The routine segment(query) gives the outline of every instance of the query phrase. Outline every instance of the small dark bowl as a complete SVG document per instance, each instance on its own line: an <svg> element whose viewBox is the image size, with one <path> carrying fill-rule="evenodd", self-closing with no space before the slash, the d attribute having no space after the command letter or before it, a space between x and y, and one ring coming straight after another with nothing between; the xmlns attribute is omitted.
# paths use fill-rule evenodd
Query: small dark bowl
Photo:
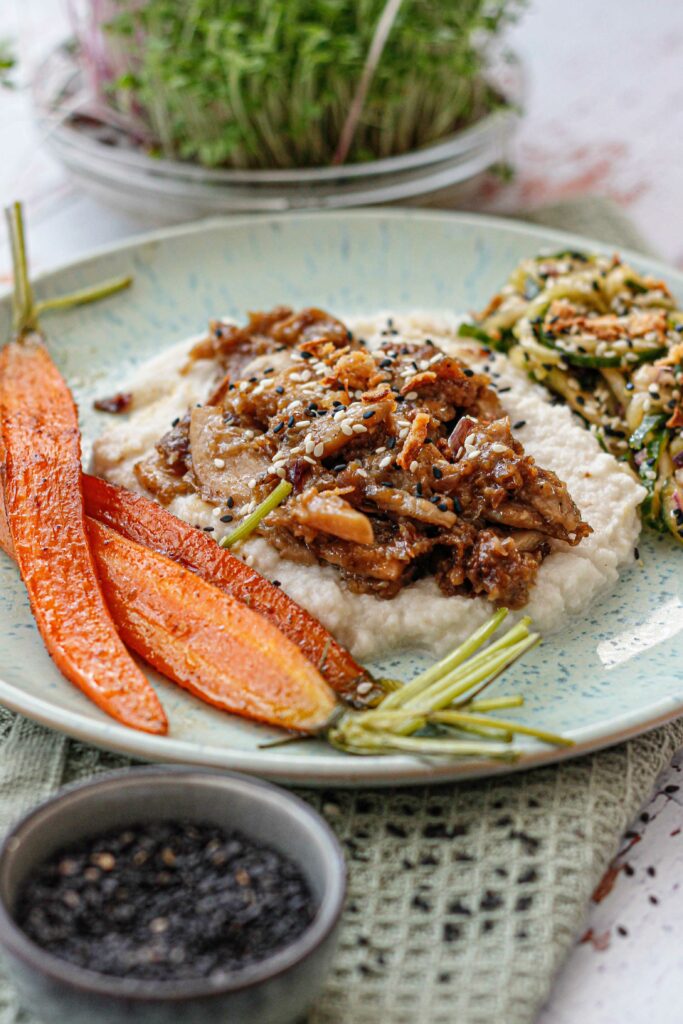
<svg viewBox="0 0 683 1024"><path fill-rule="evenodd" d="M26 1005L40 1018L53 1024L194 1024L234 1022L241 1024L287 1024L307 1010L323 982L336 946L338 926L345 895L345 864L338 842L324 821L306 804L286 791L242 775L197 769L149 767L111 774L97 781L71 787L31 812L12 829L0 848L0 940L11 978ZM204 979L162 982L113 977L80 968L41 949L17 926L13 914L19 889L34 869L60 847L138 821L183 819L216 824L227 830L235 829L280 851L300 867L318 905L315 919L296 941L259 963L233 972L216 984Z"/></svg>

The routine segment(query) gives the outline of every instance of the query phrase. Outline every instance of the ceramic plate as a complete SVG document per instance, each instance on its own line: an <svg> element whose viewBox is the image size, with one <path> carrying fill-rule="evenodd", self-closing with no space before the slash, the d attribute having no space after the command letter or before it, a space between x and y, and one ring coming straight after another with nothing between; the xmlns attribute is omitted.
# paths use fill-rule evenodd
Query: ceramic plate
<svg viewBox="0 0 683 1024"><path fill-rule="evenodd" d="M309 214L221 220L168 230L107 249L40 278L38 295L66 292L124 272L135 274L135 288L106 302L50 318L47 327L53 353L80 405L85 450L107 420L91 410L93 398L110 392L130 369L168 346L202 331L209 317L221 312L243 319L245 311L280 304L324 306L341 315L388 309L399 312L415 309L462 311L482 306L520 259L546 247L605 247L578 237L494 219L413 211L364 211L340 214ZM640 545L643 564L626 570L618 586L505 675L505 691L525 694L524 719L574 738L576 747L560 751L529 743L515 768L524 768L604 747L683 714L683 548L645 530ZM97 745L144 759L221 766L297 784L383 785L436 781L512 770L509 765L420 760L402 756L359 758L343 755L314 740L262 750L276 732L213 710L164 680L153 676L172 725L169 737L153 737L116 725L72 687L52 665L34 625L24 589L11 561L0 553L0 702L46 725ZM683 275L630 253L634 265L666 277L683 300ZM393 660L390 674L408 678L425 661L409 654ZM9 330L9 301L0 300L0 329L4 338Z"/></svg>

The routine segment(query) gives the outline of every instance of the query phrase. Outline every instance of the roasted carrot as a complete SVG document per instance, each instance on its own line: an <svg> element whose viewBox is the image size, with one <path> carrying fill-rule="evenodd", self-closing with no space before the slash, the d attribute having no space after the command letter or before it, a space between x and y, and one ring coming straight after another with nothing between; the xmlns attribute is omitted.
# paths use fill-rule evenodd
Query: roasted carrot
<svg viewBox="0 0 683 1024"><path fill-rule="evenodd" d="M124 724L152 733L166 733L168 721L152 686L138 668L119 637L104 600L96 574L86 534L81 481L81 455L77 411L68 388L49 355L37 323L27 272L20 207L16 204L8 214L15 270L15 337L0 351L0 434L4 460L3 487L8 530L19 569L29 594L32 610L47 649L62 672L105 712Z"/></svg>
<svg viewBox="0 0 683 1024"><path fill-rule="evenodd" d="M96 477L84 475L83 484L87 514L108 525L121 534L178 562L258 612L282 631L320 671L332 688L349 702L363 704L380 695L379 686L366 686L372 680L368 674L317 620L279 589L228 551L220 548L210 537L167 512L157 503L145 497L112 485Z"/></svg>
<svg viewBox="0 0 683 1024"><path fill-rule="evenodd" d="M221 709L292 730L314 731L327 723L336 705L334 694L300 650L273 625L235 599L159 553L135 543L93 519L87 519L91 548L104 594L122 640L158 670L201 699ZM15 557L0 491L0 545L10 557Z"/></svg>
<svg viewBox="0 0 683 1024"><path fill-rule="evenodd" d="M88 519L89 535L103 590L122 639L154 667L203 700L224 710L288 729L313 732L327 724L337 704L335 695L298 647L258 613L170 559L123 536L96 520Z"/></svg>

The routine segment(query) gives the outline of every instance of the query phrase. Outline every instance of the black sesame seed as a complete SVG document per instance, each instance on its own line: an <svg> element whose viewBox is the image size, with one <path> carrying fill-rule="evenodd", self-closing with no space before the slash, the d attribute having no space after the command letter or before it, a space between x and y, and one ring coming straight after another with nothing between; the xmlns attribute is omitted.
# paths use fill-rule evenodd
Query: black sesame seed
<svg viewBox="0 0 683 1024"><path fill-rule="evenodd" d="M227 523L232 522L234 517L230 514L226 514L226 515L220 517L220 521L223 523Z"/></svg>
<svg viewBox="0 0 683 1024"><path fill-rule="evenodd" d="M384 369L389 368L393 365L393 359L386 358L379 363L379 367Z"/></svg>
<svg viewBox="0 0 683 1024"><path fill-rule="evenodd" d="M526 425L526 421L524 420L520 420L513 424L513 429L517 430L521 429Z"/></svg>
<svg viewBox="0 0 683 1024"><path fill-rule="evenodd" d="M448 511L448 506L446 502L440 502L437 507L442 511L444 512Z"/></svg>
<svg viewBox="0 0 683 1024"><path fill-rule="evenodd" d="M338 464L333 467L333 472L337 473L341 473L342 472L347 468L346 464L342 463Z"/></svg>
<svg viewBox="0 0 683 1024"><path fill-rule="evenodd" d="M255 383L258 381L258 377L257 376L253 376L249 378L248 379L249 383Z"/></svg>
<svg viewBox="0 0 683 1024"><path fill-rule="evenodd" d="M313 354L311 352L307 351L301 351L300 354L303 359L307 360L313 358Z"/></svg>
<svg viewBox="0 0 683 1024"><path fill-rule="evenodd" d="M387 440L386 445L387 449L392 450L395 448L396 444L396 437L392 437Z"/></svg>
<svg viewBox="0 0 683 1024"><path fill-rule="evenodd" d="M233 508L235 503L233 497L228 497L226 504L228 508Z"/></svg>
<svg viewBox="0 0 683 1024"><path fill-rule="evenodd" d="M454 511L459 515L462 511L462 507L458 497L452 498Z"/></svg>
<svg viewBox="0 0 683 1024"><path fill-rule="evenodd" d="M284 429L285 425L284 421L280 421L273 429L273 433L277 434L278 433Z"/></svg>
<svg viewBox="0 0 683 1024"><path fill-rule="evenodd" d="M497 389L499 394L508 392L512 389L508 386L504 386L506 387L501 387Z"/></svg>
<svg viewBox="0 0 683 1024"><path fill-rule="evenodd" d="M366 420L372 418L375 414L375 410L369 410L362 414L362 419Z"/></svg>
<svg viewBox="0 0 683 1024"><path fill-rule="evenodd" d="M441 469L437 466L435 464L432 468L432 471L434 476L437 480L442 478L443 477L443 473Z"/></svg>
<svg viewBox="0 0 683 1024"><path fill-rule="evenodd" d="M466 367L463 371L466 377L470 377L474 376L474 371Z"/></svg>
<svg viewBox="0 0 683 1024"><path fill-rule="evenodd" d="M297 867L275 850L236 832L225 832L212 824L182 822L153 822L107 833L57 852L34 872L19 894L17 921L31 938L52 954L105 975L156 980L206 978L260 961L295 940L311 922L316 909L309 890Z"/></svg>
<svg viewBox="0 0 683 1024"><path fill-rule="evenodd" d="M295 425L296 419L294 415L291 415L287 423L288 428L292 428Z"/></svg>
<svg viewBox="0 0 683 1024"><path fill-rule="evenodd" d="M208 533L213 532L214 532L214 527L212 526L203 526L203 531Z"/></svg>
<svg viewBox="0 0 683 1024"><path fill-rule="evenodd" d="M280 395L284 394L285 390L283 386L279 385L274 389L277 394Z"/></svg>
<svg viewBox="0 0 683 1024"><path fill-rule="evenodd" d="M181 418L177 417L172 421L172 427L176 427L178 424Z"/></svg>

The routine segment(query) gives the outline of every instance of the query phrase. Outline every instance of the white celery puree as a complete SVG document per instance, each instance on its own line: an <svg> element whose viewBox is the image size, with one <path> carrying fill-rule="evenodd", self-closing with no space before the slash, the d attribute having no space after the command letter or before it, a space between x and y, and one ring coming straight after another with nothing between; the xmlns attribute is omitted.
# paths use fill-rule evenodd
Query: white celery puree
<svg viewBox="0 0 683 1024"><path fill-rule="evenodd" d="M495 374L494 386L510 388L500 398L512 422L526 421L515 434L542 467L553 470L567 485L570 493L594 532L576 547L552 540L552 551L542 564L525 610L514 615L530 614L534 628L545 634L561 627L568 616L583 611L600 594L617 583L620 568L632 562L641 524L637 509L645 493L626 468L602 450L597 440L565 406L550 406L547 393L510 364L505 356L493 355L489 361ZM415 581L390 600L349 592L337 571L331 566L299 565L282 558L263 538L255 538L243 544L238 555L270 579L277 579L292 598L315 615L357 659L366 661L405 649L420 650L434 657L444 654L492 614L492 606L486 599L443 595L432 578ZM134 396L130 415L112 422L94 444L93 469L100 477L141 492L132 467L192 404L205 400L217 374L213 361L195 361L187 373L181 372L194 339L176 346L141 367L125 386ZM418 313L402 316L392 315L396 342L429 339L444 350L477 367L478 352L472 342L456 337L461 317ZM213 513L213 507L194 494L176 497L167 509L189 523L214 527L216 541L237 524L222 524ZM350 318L344 322L373 349L386 340L387 312L371 316Z"/></svg>

